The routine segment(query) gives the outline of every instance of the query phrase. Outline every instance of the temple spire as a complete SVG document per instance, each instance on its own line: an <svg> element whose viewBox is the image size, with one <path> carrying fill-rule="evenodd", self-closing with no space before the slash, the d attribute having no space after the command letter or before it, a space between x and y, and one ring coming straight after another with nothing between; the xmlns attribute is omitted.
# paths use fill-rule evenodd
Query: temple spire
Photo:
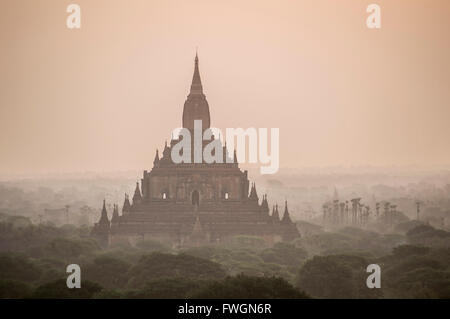
<svg viewBox="0 0 450 319"><path fill-rule="evenodd" d="M167 139L165 142L165 144L163 152L163 158L167 158L166 159L170 157L170 148L167 143Z"/></svg>
<svg viewBox="0 0 450 319"><path fill-rule="evenodd" d="M263 194L263 199L261 205L261 209L262 207L263 212L267 213L271 212L270 211L267 199L267 194L265 194L264 196Z"/></svg>
<svg viewBox="0 0 450 319"><path fill-rule="evenodd" d="M285 207L284 214L282 220L282 222L287 223L292 223L291 219L290 218L289 211L288 213L287 199L285 202Z"/></svg>
<svg viewBox="0 0 450 319"><path fill-rule="evenodd" d="M109 221L107 213L105 199L103 201L103 206L101 214L101 217L99 221L99 224L108 224L109 226Z"/></svg>
<svg viewBox="0 0 450 319"><path fill-rule="evenodd" d="M159 156L158 149L156 149L156 153L155 158L153 162L154 166L157 166L159 163L159 159L160 161Z"/></svg>
<svg viewBox="0 0 450 319"><path fill-rule="evenodd" d="M125 212L129 212L131 207L131 204L130 203L128 194L125 194L125 198L122 210L122 215Z"/></svg>
<svg viewBox="0 0 450 319"><path fill-rule="evenodd" d="M190 91L190 95L195 95L200 94L198 95L203 95L203 90L200 76L199 67L199 61L197 51L196 53L195 60L195 64L193 77Z"/></svg>
<svg viewBox="0 0 450 319"><path fill-rule="evenodd" d="M142 198L141 192L139 186L139 182L136 182L136 186L135 191L133 198L133 205L136 204L140 203L140 202Z"/></svg>
<svg viewBox="0 0 450 319"><path fill-rule="evenodd" d="M117 223L119 219L119 216L118 205L114 204L113 214L112 216L111 223Z"/></svg>
<svg viewBox="0 0 450 319"><path fill-rule="evenodd" d="M272 212L272 218L274 222L278 222L280 221L279 216L278 208L278 204L276 204L273 209Z"/></svg>
<svg viewBox="0 0 450 319"><path fill-rule="evenodd" d="M257 202L258 201L258 197L256 189L256 187L255 183L252 183L252 186L249 197L250 200L253 200Z"/></svg>
<svg viewBox="0 0 450 319"><path fill-rule="evenodd" d="M195 59L194 73L193 75L191 87L183 108L182 127L190 130L194 130L194 124L195 120L202 120L202 129L205 130L210 128L210 117L209 106L205 96L203 93L203 89L199 69L199 61L197 53Z"/></svg>

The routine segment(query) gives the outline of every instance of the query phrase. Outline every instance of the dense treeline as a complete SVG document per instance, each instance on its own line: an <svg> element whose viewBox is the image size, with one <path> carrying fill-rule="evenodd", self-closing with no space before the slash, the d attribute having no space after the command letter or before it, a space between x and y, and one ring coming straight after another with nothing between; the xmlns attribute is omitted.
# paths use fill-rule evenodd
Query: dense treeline
<svg viewBox="0 0 450 319"><path fill-rule="evenodd" d="M35 225L4 220L0 224L0 298L308 298L450 298L450 233L422 224L403 225L397 234L381 234L353 228L345 228L335 232L324 232L298 239L291 243L279 243L270 248L265 247L262 239L255 237L237 237L227 244L189 248L177 250L155 241L140 242L136 247L118 246L103 250L89 235L89 229L70 226ZM366 285L366 266L373 263L379 264L382 270L382 289L368 289ZM82 289L67 289L66 284L66 266L73 263L81 266Z"/></svg>

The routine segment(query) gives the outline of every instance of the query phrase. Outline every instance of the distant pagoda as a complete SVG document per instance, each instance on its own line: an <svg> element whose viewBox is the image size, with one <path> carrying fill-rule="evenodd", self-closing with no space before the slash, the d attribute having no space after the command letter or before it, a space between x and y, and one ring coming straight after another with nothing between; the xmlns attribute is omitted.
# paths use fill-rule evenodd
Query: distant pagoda
<svg viewBox="0 0 450 319"><path fill-rule="evenodd" d="M289 241L301 236L290 217L286 201L284 213L280 220L277 204L270 216L267 195L263 196L260 204L255 183L250 184L247 171L241 171L234 151L232 164L226 148L222 144L224 158L222 163L173 163L171 156L171 148L181 140L177 137L166 143L161 158L157 149L151 172L145 169L141 182L136 184L132 204L126 194L121 215L116 204L111 221L108 220L106 208L104 201L100 221L93 226L92 235L98 238L105 245L123 242L134 244L139 240L154 239L180 246L214 243L225 241L237 235L260 236L269 245L279 241ZM182 120L183 127L193 132L195 120L202 120L203 131L210 128L210 117L209 106L203 91L199 69L199 60L196 54L194 73L190 91L184 106ZM210 141L203 141L204 148Z"/></svg>

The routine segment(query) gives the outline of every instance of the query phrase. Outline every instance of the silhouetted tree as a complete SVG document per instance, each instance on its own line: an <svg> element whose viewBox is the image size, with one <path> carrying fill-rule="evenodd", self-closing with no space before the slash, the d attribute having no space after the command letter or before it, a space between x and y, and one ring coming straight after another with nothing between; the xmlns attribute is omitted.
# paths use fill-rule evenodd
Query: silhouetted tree
<svg viewBox="0 0 450 319"><path fill-rule="evenodd" d="M194 298L240 299L288 299L309 298L305 293L298 290L282 278L270 277L257 277L241 275L233 277L228 277L221 281L217 281L209 284L195 295Z"/></svg>

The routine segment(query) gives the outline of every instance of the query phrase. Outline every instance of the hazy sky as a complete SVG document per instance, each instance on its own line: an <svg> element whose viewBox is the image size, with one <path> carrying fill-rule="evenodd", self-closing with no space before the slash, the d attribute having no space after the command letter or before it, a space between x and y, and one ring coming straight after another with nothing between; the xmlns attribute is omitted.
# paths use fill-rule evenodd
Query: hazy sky
<svg viewBox="0 0 450 319"><path fill-rule="evenodd" d="M421 165L450 164L450 0L308 0L158 0L72 0L2 0L0 6L0 173L151 169L156 147L162 148L172 129L181 125L183 104L188 93L192 76L195 51L198 47L203 85L210 107L212 125L218 127L280 127L280 165L291 167L338 165ZM382 29L373 31L366 27L366 6L374 2L380 4L382 11ZM71 2L81 5L82 25L80 31L66 28L66 8Z"/></svg>

